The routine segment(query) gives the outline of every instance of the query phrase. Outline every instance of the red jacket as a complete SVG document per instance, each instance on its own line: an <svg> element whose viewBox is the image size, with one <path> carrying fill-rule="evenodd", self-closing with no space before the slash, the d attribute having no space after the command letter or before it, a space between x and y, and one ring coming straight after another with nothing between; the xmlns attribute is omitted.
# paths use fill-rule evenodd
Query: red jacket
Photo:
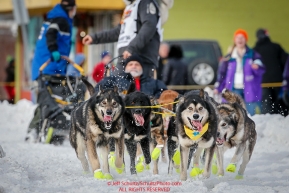
<svg viewBox="0 0 289 193"><path fill-rule="evenodd" d="M94 68L92 73L92 77L97 83L99 82L103 79L105 70L105 64L102 62L98 62L100 63L96 64Z"/></svg>

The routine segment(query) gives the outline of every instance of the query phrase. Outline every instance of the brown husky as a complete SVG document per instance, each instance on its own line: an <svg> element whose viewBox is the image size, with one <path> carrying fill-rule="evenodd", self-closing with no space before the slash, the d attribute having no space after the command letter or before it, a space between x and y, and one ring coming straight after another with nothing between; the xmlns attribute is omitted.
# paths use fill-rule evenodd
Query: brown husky
<svg viewBox="0 0 289 193"><path fill-rule="evenodd" d="M230 163L226 169L229 172L235 172L238 161L242 158L242 163L240 166L236 179L242 179L246 166L250 159L256 142L257 136L255 128L255 124L253 120L248 117L245 105L243 99L238 95L231 92L225 89L222 93L222 97L226 99L229 103L220 104L217 106L219 118L217 133L217 142L216 140L217 148L217 155L218 175L224 175L223 162L224 153L228 148L236 147L235 153Z"/></svg>

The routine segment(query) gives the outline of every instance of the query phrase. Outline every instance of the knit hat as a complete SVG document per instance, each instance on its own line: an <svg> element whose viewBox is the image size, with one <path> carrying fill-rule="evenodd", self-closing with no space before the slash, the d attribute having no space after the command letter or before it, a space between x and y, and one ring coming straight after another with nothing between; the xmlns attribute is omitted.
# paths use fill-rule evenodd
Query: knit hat
<svg viewBox="0 0 289 193"><path fill-rule="evenodd" d="M236 36L240 34L242 34L245 38L247 42L248 40L248 35L246 31L242 29L239 29L235 31L234 36L234 40Z"/></svg>
<svg viewBox="0 0 289 193"><path fill-rule="evenodd" d="M132 55L125 60L124 66L126 66L129 62L134 61L135 61L139 62L142 67L142 60L140 56L136 54L134 54Z"/></svg>
<svg viewBox="0 0 289 193"><path fill-rule="evenodd" d="M63 9L68 10L70 10L76 5L75 0L61 0L61 7L62 5Z"/></svg>
<svg viewBox="0 0 289 193"><path fill-rule="evenodd" d="M258 40L262 39L269 36L268 31L265 29L258 29L256 33L256 36Z"/></svg>
<svg viewBox="0 0 289 193"><path fill-rule="evenodd" d="M111 54L107 51L103 51L105 52L102 52L101 56L101 60L102 59L106 56Z"/></svg>

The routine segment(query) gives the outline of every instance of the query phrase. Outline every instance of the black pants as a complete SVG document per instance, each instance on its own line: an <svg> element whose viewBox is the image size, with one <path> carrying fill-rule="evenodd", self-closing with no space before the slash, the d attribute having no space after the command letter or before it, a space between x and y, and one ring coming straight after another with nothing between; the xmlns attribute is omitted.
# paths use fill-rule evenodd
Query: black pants
<svg viewBox="0 0 289 193"><path fill-rule="evenodd" d="M283 88L277 87L273 88L272 87L268 88L263 88L262 91L262 110L261 108L262 114L270 113L268 114L280 114L284 116L287 116L288 114L288 108L284 103L281 97L279 97L280 91Z"/></svg>

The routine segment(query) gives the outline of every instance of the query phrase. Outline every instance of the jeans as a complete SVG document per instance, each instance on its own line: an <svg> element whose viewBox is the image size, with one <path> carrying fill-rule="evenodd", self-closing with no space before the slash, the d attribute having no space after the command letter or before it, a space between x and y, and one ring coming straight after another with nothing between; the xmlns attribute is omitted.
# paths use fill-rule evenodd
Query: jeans
<svg viewBox="0 0 289 193"><path fill-rule="evenodd" d="M246 108L249 114L252 116L256 114L261 114L261 102L247 102L245 101ZM240 95L244 100L244 90L242 89L237 89L233 88L232 92L233 92Z"/></svg>

